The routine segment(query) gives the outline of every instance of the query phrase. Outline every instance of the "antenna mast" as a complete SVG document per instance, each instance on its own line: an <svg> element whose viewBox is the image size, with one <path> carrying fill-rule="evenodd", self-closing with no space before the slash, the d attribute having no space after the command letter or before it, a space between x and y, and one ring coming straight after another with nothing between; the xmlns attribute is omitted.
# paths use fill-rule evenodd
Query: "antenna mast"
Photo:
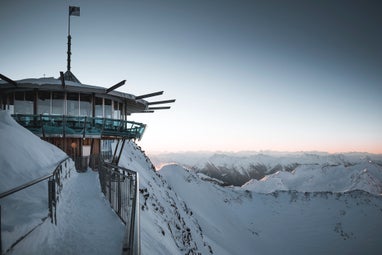
<svg viewBox="0 0 382 255"><path fill-rule="evenodd" d="M70 17L73 16L80 16L80 7L73 6L69 6L68 21L68 37L67 35L68 40L67 47L68 45L67 54L67 71L65 72L64 79L67 80L79 83L81 82L72 74L70 70L71 68L71 44L70 25Z"/></svg>

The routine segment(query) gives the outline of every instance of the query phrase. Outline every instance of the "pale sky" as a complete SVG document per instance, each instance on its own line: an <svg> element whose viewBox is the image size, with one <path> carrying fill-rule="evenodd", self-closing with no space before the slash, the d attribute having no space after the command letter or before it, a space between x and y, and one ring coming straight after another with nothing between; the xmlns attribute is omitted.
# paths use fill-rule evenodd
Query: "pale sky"
<svg viewBox="0 0 382 255"><path fill-rule="evenodd" d="M146 151L223 151L260 150L349 152L354 151L382 153L382 4L378 1L162 1L100 1L53 1L1 0L0 5L0 73L15 80L27 78L58 77L60 71L66 71L68 5L81 6L81 17L71 17L72 53L72 71L82 83L109 87L126 78L127 84L119 90L137 95L163 90L165 95L149 99L153 101L177 98L171 110L157 111L153 114L134 114L130 120L146 123L148 127L140 144Z"/></svg>

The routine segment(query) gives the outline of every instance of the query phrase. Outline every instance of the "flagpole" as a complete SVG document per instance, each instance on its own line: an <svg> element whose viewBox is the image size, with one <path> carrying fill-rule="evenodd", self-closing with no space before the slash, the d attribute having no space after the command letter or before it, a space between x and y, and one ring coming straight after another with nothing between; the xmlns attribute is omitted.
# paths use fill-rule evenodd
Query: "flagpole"
<svg viewBox="0 0 382 255"><path fill-rule="evenodd" d="M70 71L70 67L71 68L70 64L71 60L71 43L70 26L70 8L69 6L68 19L68 42L67 46L68 44L67 57L67 71L71 72Z"/></svg>

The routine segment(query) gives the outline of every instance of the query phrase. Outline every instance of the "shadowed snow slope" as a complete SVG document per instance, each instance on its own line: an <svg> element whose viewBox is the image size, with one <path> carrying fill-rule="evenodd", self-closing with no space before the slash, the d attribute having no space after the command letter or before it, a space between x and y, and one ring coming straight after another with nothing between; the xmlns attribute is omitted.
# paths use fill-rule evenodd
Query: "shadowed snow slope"
<svg viewBox="0 0 382 255"><path fill-rule="evenodd" d="M355 191L344 193L322 192L314 192L278 191L268 194L263 194L247 191L241 188L224 187L201 180L193 171L189 171L175 165L170 165L162 168L160 173L178 197L185 201L202 228L204 239L208 241L215 254L376 254L382 254L382 245L380 238L382 231L382 200L380 196L376 196L362 191Z"/></svg>
<svg viewBox="0 0 382 255"><path fill-rule="evenodd" d="M209 243L204 237L201 227L184 201L179 198L175 192L171 189L163 178L155 172L149 159L140 150L135 143L130 142L126 144L120 160L120 165L138 172L140 180L140 208L141 236L142 254L161 254L165 255L172 254L211 254L212 252Z"/></svg>

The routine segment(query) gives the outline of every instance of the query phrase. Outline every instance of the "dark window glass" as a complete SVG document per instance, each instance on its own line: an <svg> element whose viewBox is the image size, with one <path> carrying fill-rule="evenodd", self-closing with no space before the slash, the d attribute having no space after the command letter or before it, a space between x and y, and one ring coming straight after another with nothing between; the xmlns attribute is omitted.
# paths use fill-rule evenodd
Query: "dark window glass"
<svg viewBox="0 0 382 255"><path fill-rule="evenodd" d="M34 98L34 93L31 91L27 92L19 92L15 93L15 109L14 109L16 114L33 114Z"/></svg>
<svg viewBox="0 0 382 255"><path fill-rule="evenodd" d="M64 113L64 93L56 92L52 92L52 114L57 115L63 115Z"/></svg>
<svg viewBox="0 0 382 255"><path fill-rule="evenodd" d="M79 94L77 93L68 93L67 96L67 115L72 116L78 116L79 114Z"/></svg>
<svg viewBox="0 0 382 255"><path fill-rule="evenodd" d="M104 102L105 106L104 104L105 118L112 118L112 101L109 99L105 99Z"/></svg>
<svg viewBox="0 0 382 255"><path fill-rule="evenodd" d="M81 94L80 95L80 116L87 116L91 117L92 115L92 108L91 99L91 95Z"/></svg>
<svg viewBox="0 0 382 255"><path fill-rule="evenodd" d="M50 107L51 101L50 96L50 92L43 91L39 91L38 94L37 111L38 114L50 114Z"/></svg>
<svg viewBox="0 0 382 255"><path fill-rule="evenodd" d="M103 99L101 98L96 97L95 100L95 117L103 117Z"/></svg>

